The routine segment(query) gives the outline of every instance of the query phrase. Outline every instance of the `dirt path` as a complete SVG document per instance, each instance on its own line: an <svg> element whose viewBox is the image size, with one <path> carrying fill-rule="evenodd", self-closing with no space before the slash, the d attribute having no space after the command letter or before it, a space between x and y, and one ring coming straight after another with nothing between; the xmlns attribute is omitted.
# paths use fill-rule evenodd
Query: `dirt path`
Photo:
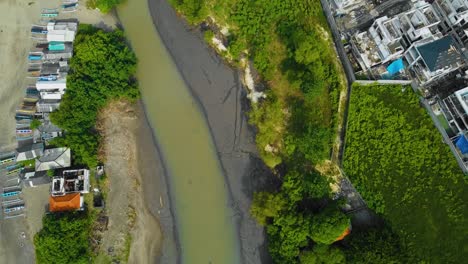
<svg viewBox="0 0 468 264"><path fill-rule="evenodd" d="M106 208L109 219L108 231L104 233L102 241L101 250L105 252L112 258L122 259L129 253L129 263L153 263L159 252L162 237L159 223L147 208L141 183L141 174L138 165L138 147L137 134L142 116L142 112L134 105L122 102L114 102L101 113L101 130L104 136L105 168L108 179L109 189Z"/></svg>

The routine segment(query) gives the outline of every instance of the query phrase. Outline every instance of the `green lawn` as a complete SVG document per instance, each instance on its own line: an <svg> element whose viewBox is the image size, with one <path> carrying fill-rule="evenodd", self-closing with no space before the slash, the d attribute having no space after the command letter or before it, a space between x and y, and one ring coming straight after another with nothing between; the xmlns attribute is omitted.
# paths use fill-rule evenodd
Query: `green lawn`
<svg viewBox="0 0 468 264"><path fill-rule="evenodd" d="M400 237L412 256L419 260L425 260L429 263L462 263L468 254L468 222L467 211L468 191L466 180L449 149L441 140L441 136L433 124L431 118L419 104L417 96L408 87L403 93L401 86L354 86L351 96L344 163L345 171L369 205L386 219L392 228Z"/></svg>

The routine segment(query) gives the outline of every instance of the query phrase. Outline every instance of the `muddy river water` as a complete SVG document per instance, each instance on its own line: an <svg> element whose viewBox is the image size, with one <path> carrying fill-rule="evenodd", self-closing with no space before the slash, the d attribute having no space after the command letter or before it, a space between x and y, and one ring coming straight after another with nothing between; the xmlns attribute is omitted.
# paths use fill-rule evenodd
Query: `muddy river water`
<svg viewBox="0 0 468 264"><path fill-rule="evenodd" d="M227 188L206 121L160 38L157 31L152 22L147 5L147 0L128 0L126 4L119 8L118 14L128 37L139 61L137 75L148 118L161 151L169 176L171 202L175 215L178 239L180 246L182 263L240 263L239 240L232 217L233 213L229 206Z"/></svg>

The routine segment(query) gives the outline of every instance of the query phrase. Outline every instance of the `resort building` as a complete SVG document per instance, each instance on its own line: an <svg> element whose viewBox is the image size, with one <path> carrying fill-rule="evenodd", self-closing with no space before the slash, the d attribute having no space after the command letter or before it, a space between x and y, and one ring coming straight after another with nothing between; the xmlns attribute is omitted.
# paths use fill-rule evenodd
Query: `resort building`
<svg viewBox="0 0 468 264"><path fill-rule="evenodd" d="M53 196L62 196L71 193L76 193L76 192L84 194L89 193L90 183L89 174L89 170L85 169L78 169L74 170L65 170L62 172L62 176L53 177L52 181L51 194Z"/></svg>
<svg viewBox="0 0 468 264"><path fill-rule="evenodd" d="M357 33L354 38L360 56L366 68L369 69L374 66L396 60L402 57L405 51L415 42L420 40L429 38L434 39L438 39L443 36L438 26L440 19L432 6L424 1L416 1L412 9L392 17L384 16L376 19L369 29L365 32Z"/></svg>
<svg viewBox="0 0 468 264"><path fill-rule="evenodd" d="M444 30L446 34L450 33L454 35L456 40L461 44L468 45L468 0L430 0L430 1L439 14L443 22L441 25Z"/></svg>
<svg viewBox="0 0 468 264"><path fill-rule="evenodd" d="M41 157L36 159L35 168L36 171L43 171L59 169L70 167L71 163L71 152L69 148L63 147L62 148L46 149Z"/></svg>
<svg viewBox="0 0 468 264"><path fill-rule="evenodd" d="M464 59L454 40L450 35L436 40L429 38L414 43L404 54L405 59L408 64L408 70L412 73L413 77L417 79L421 85L425 85L433 81L443 77L452 72L464 66L465 64Z"/></svg>
<svg viewBox="0 0 468 264"><path fill-rule="evenodd" d="M442 109L442 113L447 121L451 129L457 133L455 134L465 133L468 129L468 87L462 89L457 91L451 95L441 101L440 104Z"/></svg>

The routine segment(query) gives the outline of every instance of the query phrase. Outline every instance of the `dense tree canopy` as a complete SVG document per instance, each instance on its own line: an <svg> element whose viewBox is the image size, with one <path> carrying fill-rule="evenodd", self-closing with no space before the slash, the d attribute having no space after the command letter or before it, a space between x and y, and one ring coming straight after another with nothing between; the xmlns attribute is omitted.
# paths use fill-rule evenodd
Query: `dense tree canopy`
<svg viewBox="0 0 468 264"><path fill-rule="evenodd" d="M51 115L52 122L66 131L65 137L56 139L55 144L68 146L73 150L75 162L93 167L97 164L97 151L99 144L99 136L95 128L98 113L110 100L122 98L134 100L140 95L133 75L136 70L136 57L127 45L122 31L118 30L110 32L105 32L87 25L81 25L74 43L74 55L71 60L69 73L67 77L67 90L61 102L60 108Z"/></svg>
<svg viewBox="0 0 468 264"><path fill-rule="evenodd" d="M324 210L318 214L313 217L311 224L311 232L310 236L315 242L327 245L329 245L336 241L338 237L339 237L344 233L347 228L350 228L351 223L349 218L339 211L332 207L329 207Z"/></svg>
<svg viewBox="0 0 468 264"><path fill-rule="evenodd" d="M379 229L372 229L364 231L357 231L353 232L353 235L348 237L345 242L346 244L345 249L346 258L349 263L360 263L364 264L385 263L391 264L402 263L418 263L414 256L409 256L406 248L401 243L398 237L387 227L384 227Z"/></svg>
<svg viewBox="0 0 468 264"><path fill-rule="evenodd" d="M442 138L428 115L420 105L417 95L409 87L372 85L368 86L353 85L351 97L344 163L345 171L369 205L386 219L411 252L420 259L436 263L462 263L467 254L468 234L467 200L468 196L466 178L462 173L447 145L443 143Z"/></svg>
<svg viewBox="0 0 468 264"><path fill-rule="evenodd" d="M36 259L39 264L70 264L68 263L84 264L89 263L91 255L89 243L89 238L91 223L90 219L84 212L75 212L71 213L51 214L45 215L43 221L43 228L34 236L34 242L36 253Z"/></svg>
<svg viewBox="0 0 468 264"><path fill-rule="evenodd" d="M346 259L344 254L339 248L335 247L331 247L324 245L315 245L311 251L304 251L300 256L300 263L303 264L342 264L346 263Z"/></svg>

